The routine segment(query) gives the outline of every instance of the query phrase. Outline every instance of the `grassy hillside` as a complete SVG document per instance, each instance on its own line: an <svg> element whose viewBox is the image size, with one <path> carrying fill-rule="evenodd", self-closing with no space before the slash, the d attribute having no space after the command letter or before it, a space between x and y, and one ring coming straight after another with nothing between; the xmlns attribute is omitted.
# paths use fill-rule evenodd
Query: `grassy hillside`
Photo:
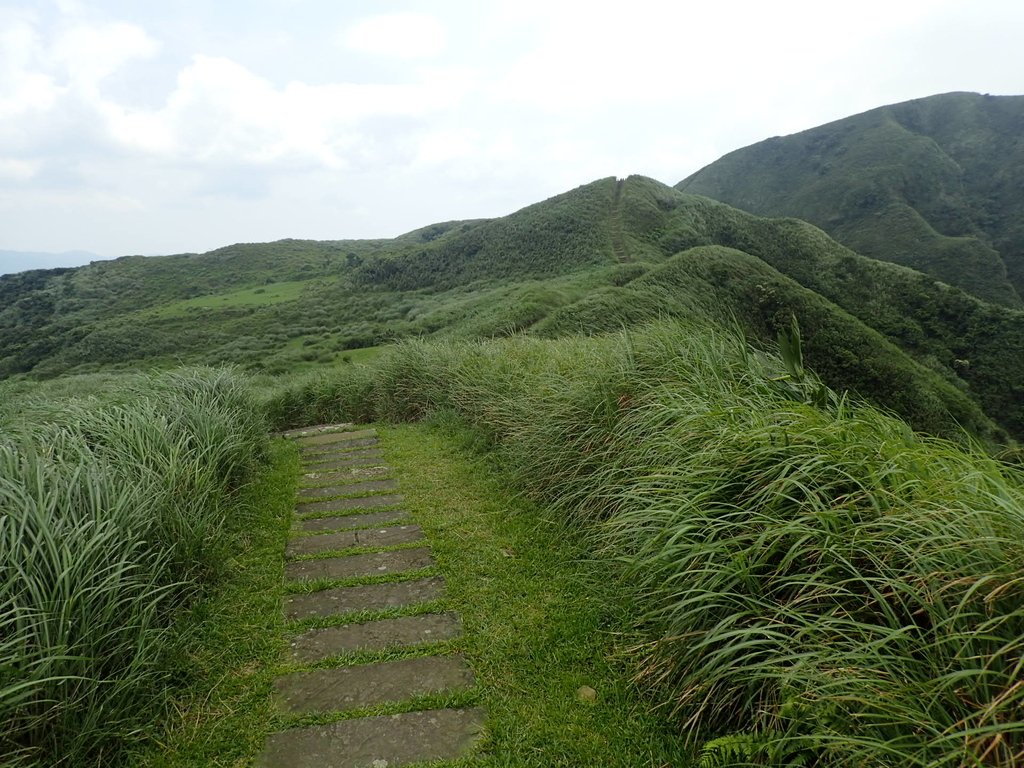
<svg viewBox="0 0 1024 768"><path fill-rule="evenodd" d="M374 362L280 380L275 387L226 371L178 371L158 376L115 374L0 384L0 497L9 523L0 532L0 691L0 748L13 766L118 765L144 745L162 766L168 732L182 765L214 765L258 749L270 727L269 677L279 656L281 559L299 460L265 465L267 428L341 420L426 421L450 428L489 457L472 471L510 485L520 503L486 497L486 514L432 466L430 508L460 551L479 549L489 518L522 531L522 547L502 537L483 543L493 558L474 565L518 574L502 627L473 623L500 662L529 667L540 646L559 650L528 671L559 708L580 707L572 692L582 679L597 686L600 716L635 728L639 716L672 741L672 752L700 753L701 765L1010 766L1024 758L1022 707L1024 480L1016 469L971 448L913 433L906 424L858 399L831 391L806 370L791 338L775 355L708 320L665 321L606 335L400 342ZM562 614L553 623L543 611L562 609L585 611L589 636L602 638L581 656ZM579 558L615 599L550 593L580 582ZM698 246L633 281L672 272L688 253L697 263L734 256L721 246ZM537 543L538 521L565 540L553 576ZM594 668L612 665L632 679L628 698L616 695ZM494 762L518 764L523 740L507 738ZM535 696L516 690L531 720L538 720ZM486 584L488 595L505 600L510 591ZM268 494L277 501L264 510L254 500ZM712 267L694 270L712 285ZM423 504L414 480L409 501ZM547 636L530 643L530 627ZM502 726L509 715L490 710Z"/></svg>
<svg viewBox="0 0 1024 768"><path fill-rule="evenodd" d="M1024 282L1024 96L999 97L967 93L950 93L879 108L789 136L772 138L729 154L676 185L681 191L708 196L762 216L790 216L809 221L859 253L917 269L989 301L1020 308Z"/></svg>
<svg viewBox="0 0 1024 768"><path fill-rule="evenodd" d="M416 335L470 339L525 333L549 336L606 331L664 316L690 317L742 328L751 338L771 343L795 314L803 330L808 361L832 387L852 390L900 413L919 429L953 435L961 427L984 439L1001 439L994 422L1016 436L1024 435L1024 313L983 303L910 270L861 257L801 221L761 219L707 199L683 194L647 178L602 179L497 220L441 223L389 241L287 242L236 246L205 254L145 259L127 258L67 271L37 272L0 279L0 293L9 300L0 311L0 375L52 376L63 373L186 362L241 365L253 371L276 373L346 361L353 351Z"/></svg>
<svg viewBox="0 0 1024 768"><path fill-rule="evenodd" d="M592 558L603 564L608 582L628 585L634 600L628 613L637 636L622 660L685 741L701 751L701 766L773 765L958 767L1019 765L1024 753L1020 672L1024 617L1020 591L1024 570L1024 493L1019 472L972 451L912 434L905 424L853 398L840 397L785 360L749 347L739 335L687 320L601 337L519 338L480 342L404 342L367 368L360 366L289 384L268 396L268 412L280 427L329 420L427 420L471 426L477 443L524 496L545 505L548 519L565 520L590 537Z"/></svg>

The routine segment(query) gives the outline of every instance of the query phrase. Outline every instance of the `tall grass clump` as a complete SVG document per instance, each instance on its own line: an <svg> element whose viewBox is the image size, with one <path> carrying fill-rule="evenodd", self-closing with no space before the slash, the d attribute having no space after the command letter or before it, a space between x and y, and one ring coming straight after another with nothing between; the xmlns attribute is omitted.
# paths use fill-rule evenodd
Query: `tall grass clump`
<svg viewBox="0 0 1024 768"><path fill-rule="evenodd" d="M696 373L685 357L672 359L618 426L616 444L635 447L611 462L601 486L614 500L615 510L602 525L604 536L644 603L643 624L651 638L637 648L638 676L660 691L694 740L711 740L708 756L730 743L724 734L746 735L748 763L847 765L1017 765L1024 757L1024 684L1020 683L1024 645L1024 499L1020 475L979 453L968 453L949 443L913 435L903 423L872 408L833 397L823 408L780 388L780 377L737 365L720 368L704 394L683 387Z"/></svg>
<svg viewBox="0 0 1024 768"><path fill-rule="evenodd" d="M31 396L6 409L0 441L0 751L17 765L108 765L130 737L158 715L161 691L168 683L167 641L176 610L218 573L224 555L221 531L232 491L247 479L263 449L267 427L243 381L226 371L183 371L156 377L127 377L116 394L57 400Z"/></svg>
<svg viewBox="0 0 1024 768"><path fill-rule="evenodd" d="M1024 492L1020 472L977 451L914 433L901 421L850 396L832 393L801 367L798 338L784 340L785 359L750 348L737 334L684 324L659 324L630 334L546 341L523 338L476 344L403 343L360 376L358 400L335 400L332 412L398 420L443 413L473 426L522 492L550 505L594 540L594 553L633 591L637 637L626 657L643 685L679 723L680 735L701 750L703 765L912 766L1010 766L1024 764Z"/></svg>

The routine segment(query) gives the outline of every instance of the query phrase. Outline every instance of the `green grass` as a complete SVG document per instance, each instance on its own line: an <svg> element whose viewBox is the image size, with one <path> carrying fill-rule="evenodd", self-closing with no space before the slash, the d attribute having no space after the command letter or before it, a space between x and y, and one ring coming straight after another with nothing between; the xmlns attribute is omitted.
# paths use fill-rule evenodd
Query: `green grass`
<svg viewBox="0 0 1024 768"><path fill-rule="evenodd" d="M309 286L310 281L285 281L267 285L208 295L172 302L144 312L154 317L167 317L186 316L199 311L211 309L219 309L270 305L299 299L304 289Z"/></svg>
<svg viewBox="0 0 1024 768"><path fill-rule="evenodd" d="M340 353L338 357L342 364L354 363L355 364L367 364L378 358L385 348L382 346L375 346L346 350Z"/></svg>
<svg viewBox="0 0 1024 768"><path fill-rule="evenodd" d="M299 468L298 453L293 443L280 440L272 443L268 470L241 494L229 522L230 555L223 578L194 608L177 622L174 660L181 682L167 708L161 728L145 738L128 758L127 765L151 768L236 765L259 752L275 715L270 700L271 685L284 645L281 599L283 590L283 562L281 555L290 528L294 487Z"/></svg>
<svg viewBox="0 0 1024 768"><path fill-rule="evenodd" d="M219 577L226 559L226 515L239 485L247 480L262 454L267 429L244 382L225 371L183 371L160 377L132 377L104 395L50 400L28 393L6 405L0 447L0 497L4 509L0 540L0 750L17 765L107 765L119 758L131 734L145 730L157 716L163 690L174 682L175 668L169 661L168 628L204 587Z"/></svg>
<svg viewBox="0 0 1024 768"><path fill-rule="evenodd" d="M855 398L831 392L799 365L797 346L789 343L787 361L751 348L738 335L689 324L661 324L633 333L545 342L526 338L471 344L409 343L398 345L372 369L353 369L348 378L274 395L270 411L285 422L312 405L331 420L443 421L464 424L524 497L541 504L548 524L512 503L493 510L511 526L524 514L523 544L492 547L478 565L455 548L447 574L467 578L466 591L485 593L494 574L519 568L518 548L561 537L566 555L532 553L527 564L557 582L583 555L597 562L601 578L628 588L626 634L638 637L625 657L637 680L677 723L678 734L712 764L782 760L834 766L889 765L914 766L1011 765L1023 758L1024 690L1019 684L1024 628L1020 586L1024 581L1024 481L1018 469L993 460L974 448L916 435L900 421ZM565 635L557 617L573 608L521 586L529 600L510 614L496 592L487 610L510 628L539 616L534 635ZM440 531L471 525L454 501L441 505ZM439 568L446 569L444 534L440 533ZM561 661L573 667L572 643ZM527 648L521 664L537 663Z"/></svg>
<svg viewBox="0 0 1024 768"><path fill-rule="evenodd" d="M475 765L512 766L647 766L678 765L686 757L673 728L643 700L627 680L626 665L616 658L624 650L627 631L621 594L607 578L607 564L594 559L586 540L549 517L543 509L511 496L490 465L457 448L458 436L419 426L397 426L380 430L389 461L400 477L408 508L426 531L448 591L444 604L461 615L466 634L452 645L467 656L479 684L479 703L488 709L488 739ZM581 685L597 690L596 703L582 701L576 694Z"/></svg>

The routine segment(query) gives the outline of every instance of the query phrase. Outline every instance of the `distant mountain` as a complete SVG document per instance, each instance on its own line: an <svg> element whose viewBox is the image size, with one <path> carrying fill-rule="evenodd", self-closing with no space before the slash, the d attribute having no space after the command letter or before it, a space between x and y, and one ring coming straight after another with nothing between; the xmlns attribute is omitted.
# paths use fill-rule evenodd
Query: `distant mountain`
<svg viewBox="0 0 1024 768"><path fill-rule="evenodd" d="M208 253L160 257L125 257L65 271L31 272L0 277L0 378L27 374L35 376L178 363L233 363L270 374L344 360L350 350L408 336L476 338L515 333L555 336L613 330L669 316L742 327L751 338L770 345L795 314L803 331L805 360L834 388L852 390L899 413L917 428L950 436L962 428L988 441L1024 434L1024 312L987 303L913 270L860 256L803 221L763 219L706 198L683 194L649 178L602 179L498 219L436 224L391 240L301 241L234 245Z"/></svg>
<svg viewBox="0 0 1024 768"><path fill-rule="evenodd" d="M707 196L761 216L796 217L819 226L837 240L861 254L915 268L981 298L1012 307L1021 307L1024 294L1024 96L993 96L968 93L949 93L879 108L789 136L768 139L726 155L676 185L679 191Z"/></svg>
<svg viewBox="0 0 1024 768"><path fill-rule="evenodd" d="M59 253L35 252L0 250L0 275L16 273L31 270L75 267L104 258L96 254L78 250Z"/></svg>

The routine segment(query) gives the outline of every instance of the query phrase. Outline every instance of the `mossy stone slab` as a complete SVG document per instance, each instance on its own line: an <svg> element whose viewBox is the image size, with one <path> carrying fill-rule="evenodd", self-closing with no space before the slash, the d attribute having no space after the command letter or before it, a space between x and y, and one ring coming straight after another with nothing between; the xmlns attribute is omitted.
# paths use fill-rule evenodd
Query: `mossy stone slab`
<svg viewBox="0 0 1024 768"><path fill-rule="evenodd" d="M263 752L255 761L258 768L395 768L412 763L455 759L467 755L484 736L485 711L477 708L431 710L394 715L350 719L326 725L292 729L271 735Z"/></svg>
<svg viewBox="0 0 1024 768"><path fill-rule="evenodd" d="M366 610L378 610L415 605L439 599L444 594L444 581L439 576L405 581L326 589L312 593L286 595L283 604L285 618L289 620L330 616Z"/></svg>
<svg viewBox="0 0 1024 768"><path fill-rule="evenodd" d="M393 490L398 489L398 481L391 479L382 479L380 480L369 480L341 485L333 485L308 488L300 488L297 493L298 499L319 499L342 496L347 496Z"/></svg>
<svg viewBox="0 0 1024 768"><path fill-rule="evenodd" d="M377 512L356 513L338 516L300 520L296 522L295 528L300 531L310 533L387 525L409 519L409 513L404 510L388 510Z"/></svg>
<svg viewBox="0 0 1024 768"><path fill-rule="evenodd" d="M297 428L284 431L278 433L280 436L288 438L296 438L316 435L333 432L351 432L355 425L351 423L338 423L340 424L314 426Z"/></svg>
<svg viewBox="0 0 1024 768"><path fill-rule="evenodd" d="M404 497L400 494L388 494L384 495L364 496L359 497L300 503L296 505L295 512L300 515L309 514L315 514L346 511L398 505L404 501Z"/></svg>
<svg viewBox="0 0 1024 768"><path fill-rule="evenodd" d="M291 557L316 554L356 547L384 547L415 542L423 539L422 529L417 525L408 525L382 528L351 530L324 534L294 537L287 543L286 556Z"/></svg>
<svg viewBox="0 0 1024 768"><path fill-rule="evenodd" d="M378 463L370 466L356 466L346 470L318 472L306 472L300 479L300 487L308 488L329 485L342 485L372 480L389 478L391 474L391 469Z"/></svg>
<svg viewBox="0 0 1024 768"><path fill-rule="evenodd" d="M343 442L301 447L302 456L307 460L312 460L310 458L325 455L342 455L357 449L372 447L379 445L379 441L377 437L364 437L364 438L348 440Z"/></svg>
<svg viewBox="0 0 1024 768"><path fill-rule="evenodd" d="M457 637L462 633L461 622L457 614L427 614L313 629L304 632L291 639L287 655L291 662L311 663L349 652L405 647L443 641Z"/></svg>
<svg viewBox="0 0 1024 768"><path fill-rule="evenodd" d="M365 449L366 450L353 451L346 454L319 456L303 460L304 471L320 471L342 469L354 467L379 465L383 457L383 451L375 448Z"/></svg>
<svg viewBox="0 0 1024 768"><path fill-rule="evenodd" d="M354 530L333 532L328 534L294 537L287 542L285 553L286 557L292 558L304 555L308 555L346 549L357 546L357 538Z"/></svg>
<svg viewBox="0 0 1024 768"><path fill-rule="evenodd" d="M376 430L370 428L358 430L320 432L313 435L296 436L296 442L303 447L340 444L362 439L378 437Z"/></svg>
<svg viewBox="0 0 1024 768"><path fill-rule="evenodd" d="M404 701L419 696L469 688L474 685L473 673L462 657L429 656L382 663L313 670L285 675L274 680L274 702L280 710L289 714L344 711L387 703Z"/></svg>
<svg viewBox="0 0 1024 768"><path fill-rule="evenodd" d="M330 580L404 573L425 568L434 564L429 548L425 547L388 552L347 555L348 556L291 562L285 565L285 579L291 581L306 581L322 579Z"/></svg>

